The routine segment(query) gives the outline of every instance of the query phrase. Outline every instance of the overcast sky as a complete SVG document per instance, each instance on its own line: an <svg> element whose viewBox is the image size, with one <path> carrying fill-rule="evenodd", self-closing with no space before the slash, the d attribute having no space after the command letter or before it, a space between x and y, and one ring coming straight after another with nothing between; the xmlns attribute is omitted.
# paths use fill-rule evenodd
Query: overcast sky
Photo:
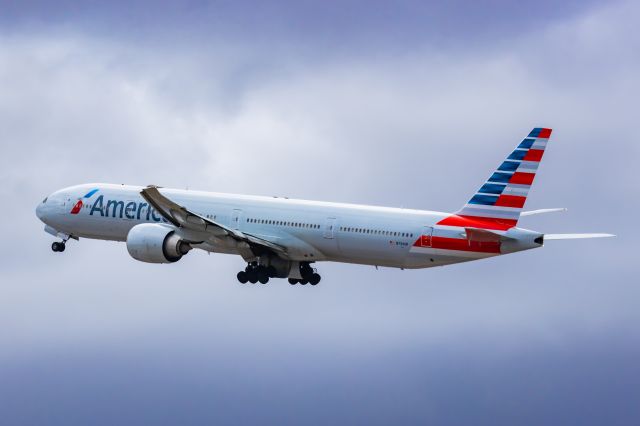
<svg viewBox="0 0 640 426"><path fill-rule="evenodd" d="M0 1L0 169L4 243L0 248L0 411L3 424L111 425L116 424L597 424L636 425L640 417L640 294L637 256L640 146L637 135L640 63L639 3L635 2L421 2L354 1L338 2L149 2ZM147 265L131 260L123 244L88 240L69 243L64 255L50 252L51 241L33 211L42 198L61 187L84 182L128 183L452 211L460 207L531 128L539 125L555 129L526 208L568 207L568 213L523 218L520 225L544 232L613 232L616 239L548 242L543 249L450 267L411 271L336 264L318 264L323 280L319 286L292 286L278 279L265 286L238 285L234 274L244 266L240 257L191 253L175 265Z"/></svg>

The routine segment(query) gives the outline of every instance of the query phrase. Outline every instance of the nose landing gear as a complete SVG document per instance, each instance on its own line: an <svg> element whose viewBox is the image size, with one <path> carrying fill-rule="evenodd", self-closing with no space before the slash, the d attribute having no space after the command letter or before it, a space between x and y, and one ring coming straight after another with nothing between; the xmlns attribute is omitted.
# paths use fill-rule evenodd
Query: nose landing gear
<svg viewBox="0 0 640 426"><path fill-rule="evenodd" d="M55 242L51 244L52 251L57 252L64 252L66 247L66 241L62 240L64 241L59 242Z"/></svg>

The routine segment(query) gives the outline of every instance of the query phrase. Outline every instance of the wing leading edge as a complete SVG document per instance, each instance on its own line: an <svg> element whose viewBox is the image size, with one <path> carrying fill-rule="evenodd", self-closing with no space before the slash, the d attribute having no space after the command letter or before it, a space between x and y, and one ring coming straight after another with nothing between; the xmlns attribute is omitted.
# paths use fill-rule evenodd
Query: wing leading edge
<svg viewBox="0 0 640 426"><path fill-rule="evenodd" d="M151 185L141 191L142 197L151 205L168 221L177 227L186 229L192 231L208 233L216 237L228 237L240 242L245 242L253 249L259 249L259 251L266 249L287 258L287 248L281 245L271 242L259 237L233 229L196 213L192 212L185 207L178 204L161 194L157 186Z"/></svg>

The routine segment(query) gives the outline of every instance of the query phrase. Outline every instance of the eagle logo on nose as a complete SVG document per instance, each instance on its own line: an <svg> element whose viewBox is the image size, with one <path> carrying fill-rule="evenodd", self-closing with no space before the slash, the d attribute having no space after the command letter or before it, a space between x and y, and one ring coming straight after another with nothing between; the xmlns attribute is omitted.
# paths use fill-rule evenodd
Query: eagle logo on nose
<svg viewBox="0 0 640 426"><path fill-rule="evenodd" d="M88 199L100 190L96 188L87 193L86 195L78 199L77 203L74 205L70 213L76 215L74 214L78 214L81 210L83 206L83 199Z"/></svg>

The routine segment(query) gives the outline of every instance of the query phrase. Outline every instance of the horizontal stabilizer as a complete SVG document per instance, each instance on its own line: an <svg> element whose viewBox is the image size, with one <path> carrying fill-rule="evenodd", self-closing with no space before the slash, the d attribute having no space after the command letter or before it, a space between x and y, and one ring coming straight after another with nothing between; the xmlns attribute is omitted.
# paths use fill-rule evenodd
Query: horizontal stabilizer
<svg viewBox="0 0 640 426"><path fill-rule="evenodd" d="M524 211L520 213L520 216L530 216L540 214L556 212L566 212L568 208L549 208L547 209L541 209L528 211Z"/></svg>
<svg viewBox="0 0 640 426"><path fill-rule="evenodd" d="M559 240L576 239L597 238L616 237L612 234L602 233L585 233L581 234L544 234L544 241L553 240Z"/></svg>

